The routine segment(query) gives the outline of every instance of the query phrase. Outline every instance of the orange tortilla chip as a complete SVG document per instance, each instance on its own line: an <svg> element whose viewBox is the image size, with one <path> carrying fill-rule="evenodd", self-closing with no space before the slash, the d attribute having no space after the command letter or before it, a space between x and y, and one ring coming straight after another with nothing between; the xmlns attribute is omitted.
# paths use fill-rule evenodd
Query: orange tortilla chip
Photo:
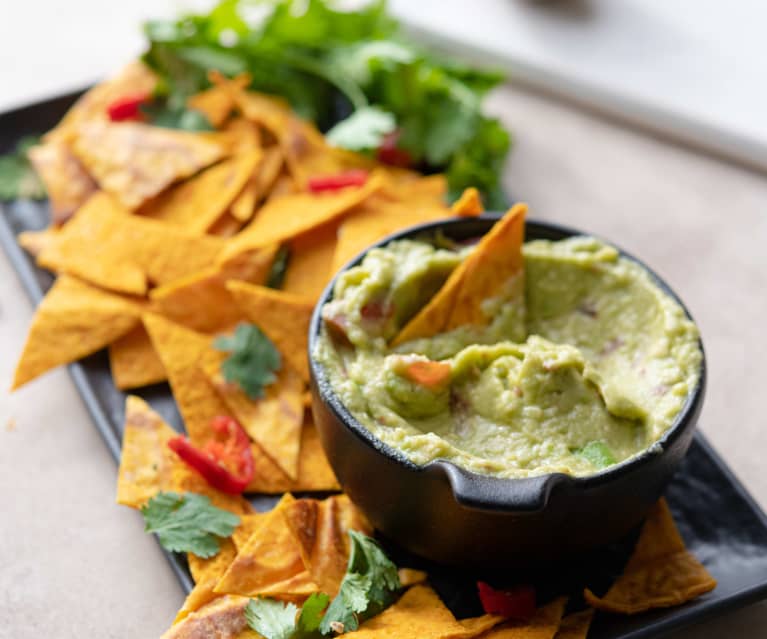
<svg viewBox="0 0 767 639"><path fill-rule="evenodd" d="M213 134L204 134L167 129L136 122L113 122L96 120L83 123L78 127L72 150L102 189L112 194L128 209L135 209L176 181L190 176L220 159L226 152L224 144Z"/></svg>
<svg viewBox="0 0 767 639"><path fill-rule="evenodd" d="M560 625L567 598L561 597L551 602L538 608L532 618L528 622L510 621L497 626L487 633L482 635L483 639L554 639Z"/></svg>
<svg viewBox="0 0 767 639"><path fill-rule="evenodd" d="M20 246L26 250L31 255L36 257L46 249L54 245L59 232L58 227L51 226L45 229L37 231L24 231L17 236L17 240Z"/></svg>
<svg viewBox="0 0 767 639"><path fill-rule="evenodd" d="M398 574L402 588L426 582L428 578L428 574L424 571L408 568L399 568Z"/></svg>
<svg viewBox="0 0 767 639"><path fill-rule="evenodd" d="M236 304L248 319L259 327L274 344L289 364L299 372L304 380L309 381L307 348L309 323L313 309L313 304L304 298L281 291L236 281L227 282L227 288L233 296Z"/></svg>
<svg viewBox="0 0 767 639"><path fill-rule="evenodd" d="M130 395L126 397L125 418L117 486L117 503L138 509L159 492L173 490L173 468L177 461L175 454L168 447L168 441L178 434L141 398Z"/></svg>
<svg viewBox="0 0 767 639"><path fill-rule="evenodd" d="M100 290L69 276L64 275L59 277L36 309L21 356L17 365L12 386L13 390L55 367L75 361L103 348L132 329L139 321L141 309L138 303Z"/></svg>
<svg viewBox="0 0 767 639"><path fill-rule="evenodd" d="M180 493L189 492L200 494L208 497L213 505L221 509L226 510L240 517L253 514L254 510L251 504L242 496L223 493L210 486L204 478L177 457L173 467L173 490Z"/></svg>
<svg viewBox="0 0 767 639"><path fill-rule="evenodd" d="M465 325L483 325L488 319L482 311L482 305L485 300L499 295L509 283L521 273L523 268L522 245L524 233L524 221L527 208L523 203L513 207L482 239L474 250L452 273L439 291L405 326L391 344L395 346L416 338L427 337Z"/></svg>
<svg viewBox="0 0 767 639"><path fill-rule="evenodd" d="M187 553L187 559L191 575L196 584L208 581L217 581L225 572L236 556L237 550L231 538L219 539L220 548L219 552L214 556L207 558L202 558L197 556L192 553Z"/></svg>
<svg viewBox="0 0 767 639"><path fill-rule="evenodd" d="M588 588L583 593L587 603L597 609L620 614L634 614L656 608L676 606L691 600L715 588L716 581L699 561L687 550L674 522L673 517L665 499L661 499L651 510L644 524L635 548L621 575L603 597L597 597Z"/></svg>
<svg viewBox="0 0 767 639"><path fill-rule="evenodd" d="M372 174L363 186L346 188L338 191L318 194L305 192L270 199L262 206L253 220L229 245L224 252L224 257L229 257L245 250L264 246L273 243L281 243L337 219L362 202L382 185L381 175Z"/></svg>
<svg viewBox="0 0 767 639"><path fill-rule="evenodd" d="M461 639L468 639L479 636L494 627L503 622L506 618L496 615L486 614L478 617L468 618L459 620L459 622L464 629L464 633L461 635Z"/></svg>
<svg viewBox="0 0 767 639"><path fill-rule="evenodd" d="M446 207L446 200L448 193L448 186L446 177L442 174L437 174L425 176L413 171L385 167L387 182L382 191L382 195L390 200L412 205L426 205L433 204Z"/></svg>
<svg viewBox="0 0 767 639"><path fill-rule="evenodd" d="M112 377L116 387L121 390L133 389L165 381L167 377L164 366L153 346L143 324L139 324L109 345L109 358Z"/></svg>
<svg viewBox="0 0 767 639"><path fill-rule="evenodd" d="M45 186L50 206L53 224L59 224L67 220L90 196L97 188L94 181L71 151L68 145L62 141L53 140L31 148L28 153L29 160Z"/></svg>
<svg viewBox="0 0 767 639"><path fill-rule="evenodd" d="M244 612L249 600L248 598L228 595L216 598L186 616L162 635L161 639L200 639L204 638L227 639L243 639L247 636L257 638L258 634L246 635L248 629Z"/></svg>
<svg viewBox="0 0 767 639"><path fill-rule="evenodd" d="M231 213L235 218L243 222L249 221L255 212L256 204L268 194L280 173L283 163L283 157L279 147L272 147L264 150L263 158L256 173L252 177L232 204Z"/></svg>
<svg viewBox="0 0 767 639"><path fill-rule="evenodd" d="M131 215L105 192L95 193L57 235L51 245L45 248L38 257L38 264L51 270L70 273L104 288L126 293L140 295L144 294L149 283L161 285L213 265L227 241L220 238L192 234L159 221Z"/></svg>
<svg viewBox="0 0 767 639"><path fill-rule="evenodd" d="M211 88L191 96L187 101L188 108L198 111L205 115L212 126L217 129L221 127L228 118L234 108L234 102L229 92L221 89L220 87L214 86Z"/></svg>
<svg viewBox="0 0 767 639"><path fill-rule="evenodd" d="M208 231L209 234L225 238L230 238L237 234L243 226L243 223L236 219L231 213L227 211L212 225Z"/></svg>
<svg viewBox="0 0 767 639"><path fill-rule="evenodd" d="M209 381L229 408L230 412L244 428L253 441L292 479L297 479L304 410L302 396L304 386L299 374L286 363L282 365L275 382L266 387L263 399L252 400L238 385L226 382L221 373L221 365L227 356L224 352L210 350L204 355L200 364Z"/></svg>
<svg viewBox="0 0 767 639"><path fill-rule="evenodd" d="M594 609L588 607L588 609L565 616L562 620L558 631L554 639L587 639L588 632L593 618Z"/></svg>
<svg viewBox="0 0 767 639"><path fill-rule="evenodd" d="M484 212L484 207L478 190L474 187L469 187L463 191L462 195L451 205L451 213L456 216L471 217L478 216Z"/></svg>
<svg viewBox="0 0 767 639"><path fill-rule="evenodd" d="M240 524L235 529L232 535L232 539L238 552L242 549L252 535L268 515L268 512L255 512L251 514L241 516Z"/></svg>
<svg viewBox="0 0 767 639"><path fill-rule="evenodd" d="M188 231L200 234L207 232L222 216L257 168L262 158L262 151L257 148L231 157L207 169L163 194L141 209L141 213L151 218L182 227Z"/></svg>
<svg viewBox="0 0 767 639"><path fill-rule="evenodd" d="M304 565L321 590L332 597L337 593L347 568L350 550L349 530L355 530L368 535L372 535L372 528L365 518L346 495L337 495L324 500L300 499L285 506L284 515L298 545Z"/></svg>
<svg viewBox="0 0 767 639"><path fill-rule="evenodd" d="M197 582L189 594L188 594L174 620L174 625L178 623L192 613L220 596L217 592L216 594L213 589L218 580L215 578Z"/></svg>
<svg viewBox="0 0 767 639"><path fill-rule="evenodd" d="M290 251L288 265L281 288L286 292L301 296L309 300L316 301L332 277L332 265L336 249L336 243L337 225L331 224L317 229L294 240L290 244Z"/></svg>

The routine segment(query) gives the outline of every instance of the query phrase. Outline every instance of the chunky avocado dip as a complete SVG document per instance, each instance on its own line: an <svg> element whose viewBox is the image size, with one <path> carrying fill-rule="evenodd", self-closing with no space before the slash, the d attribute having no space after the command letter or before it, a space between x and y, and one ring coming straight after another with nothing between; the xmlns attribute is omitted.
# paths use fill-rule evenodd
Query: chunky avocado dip
<svg viewBox="0 0 767 639"><path fill-rule="evenodd" d="M370 251L359 266L349 269L337 279L333 299L323 307L323 327L313 355L325 369L332 388L351 413L380 440L401 451L417 465L444 458L477 473L510 478L561 472L578 476L589 475L649 448L670 428L699 379L701 363L697 329L674 300L661 290L642 267L593 237L575 237L560 241L532 241L523 246L524 269L504 285L497 296L482 301L485 325L460 326L449 331L391 346L398 331L436 292L474 248L442 249L429 242L400 240Z"/></svg>

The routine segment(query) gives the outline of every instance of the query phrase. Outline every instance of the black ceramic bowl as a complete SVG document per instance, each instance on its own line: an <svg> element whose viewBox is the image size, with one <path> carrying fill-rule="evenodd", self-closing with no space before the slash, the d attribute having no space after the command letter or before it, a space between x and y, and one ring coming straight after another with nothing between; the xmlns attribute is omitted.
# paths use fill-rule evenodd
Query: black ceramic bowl
<svg viewBox="0 0 767 639"><path fill-rule="evenodd" d="M446 460L436 460L419 467L400 452L377 439L351 415L332 389L323 366L310 357L321 327L321 308L332 296L335 279L325 290L315 310L310 327L309 344L313 412L324 449L344 491L384 535L411 552L438 562L466 567L503 568L568 557L620 539L638 524L663 491L688 449L703 402L706 373L704 355L700 380L671 428L657 444L635 457L589 477L574 477L559 473L520 479L500 479L470 472ZM395 239L434 234L437 230L458 241L484 236L498 218L485 216L478 218L453 219L414 227L386 238L377 247ZM525 238L558 240L583 233L547 223L527 221ZM642 264L655 278L657 284L681 304L669 287ZM362 261L362 254L349 263L344 270Z"/></svg>

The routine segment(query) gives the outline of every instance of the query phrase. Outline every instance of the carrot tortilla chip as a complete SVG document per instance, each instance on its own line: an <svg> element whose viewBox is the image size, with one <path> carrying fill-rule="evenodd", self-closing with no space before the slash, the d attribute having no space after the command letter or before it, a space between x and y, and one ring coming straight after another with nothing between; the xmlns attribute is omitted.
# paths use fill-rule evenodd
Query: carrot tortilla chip
<svg viewBox="0 0 767 639"><path fill-rule="evenodd" d="M121 390L127 390L161 382L167 379L165 369L143 325L139 324L109 345L109 358L112 377L116 387Z"/></svg>
<svg viewBox="0 0 767 639"><path fill-rule="evenodd" d="M238 220L227 210L209 229L208 234L226 238L232 237L238 233L244 224Z"/></svg>
<svg viewBox="0 0 767 639"><path fill-rule="evenodd" d="M139 322L141 307L132 301L100 290L69 276L64 275L59 277L36 309L23 350L14 375L12 391L54 367L75 361L103 348L132 329Z"/></svg>
<svg viewBox="0 0 767 639"><path fill-rule="evenodd" d="M149 199L157 195L176 180L186 178L223 157L226 149L213 133L208 135L168 129L135 122L88 121L79 126L72 150L101 188L112 194L128 209L135 209Z"/></svg>
<svg viewBox="0 0 767 639"><path fill-rule="evenodd" d="M250 321L258 326L275 345L287 362L300 373L303 379L308 382L309 378L307 349L309 324L313 308L312 302L301 297L281 291L236 281L227 282L227 288L232 294L238 307Z"/></svg>
<svg viewBox="0 0 767 639"><path fill-rule="evenodd" d="M191 575L195 583L202 583L208 581L218 581L226 571L238 553L236 547L231 537L225 539L220 539L220 551L215 555L208 558L202 558L192 553L187 553L187 559Z"/></svg>
<svg viewBox="0 0 767 639"><path fill-rule="evenodd" d="M46 249L53 246L59 233L58 227L51 226L45 229L37 231L24 231L17 236L17 240L20 246L26 250L31 255L36 257Z"/></svg>
<svg viewBox="0 0 767 639"><path fill-rule="evenodd" d="M188 594L174 620L174 625L180 622L190 614L203 606L220 597L219 593L215 593L213 589L218 580L215 578L202 581L196 582L195 586Z"/></svg>
<svg viewBox="0 0 767 639"><path fill-rule="evenodd" d="M304 410L302 396L304 386L300 376L289 364L283 363L277 375L277 380L264 389L265 396L256 400L251 399L237 384L226 381L221 372L221 365L228 355L219 351L208 351L203 357L200 364L212 385L226 404L232 414L243 427L251 438L292 480L297 478Z"/></svg>
<svg viewBox="0 0 767 639"><path fill-rule="evenodd" d="M143 295L149 284L164 284L212 265L226 243L224 239L192 234L159 221L131 215L105 192L95 193L38 256L38 264L47 269L66 272L108 289L131 294Z"/></svg>
<svg viewBox="0 0 767 639"><path fill-rule="evenodd" d="M472 186L463 191L459 199L454 202L451 207L451 213L456 216L471 217L481 215L484 211L484 207L478 190Z"/></svg>
<svg viewBox="0 0 767 639"><path fill-rule="evenodd" d="M188 108L198 111L206 116L211 125L217 129L221 127L234 109L234 102L229 92L224 90L216 86L191 96L187 101Z"/></svg>
<svg viewBox="0 0 767 639"><path fill-rule="evenodd" d="M253 220L229 245L223 255L228 257L248 249L261 247L273 243L280 243L337 219L364 200L381 186L382 180L379 175L372 174L363 186L346 188L334 192L320 193L303 192L276 198L271 198L262 206Z"/></svg>
<svg viewBox="0 0 767 639"><path fill-rule="evenodd" d="M514 206L482 239L474 250L452 273L439 291L405 326L392 342L394 346L416 338L427 337L465 325L483 325L489 319L482 311L483 302L489 298L496 297L520 276L523 268L522 246L524 231L524 221L527 208L523 203Z"/></svg>
<svg viewBox="0 0 767 639"><path fill-rule="evenodd" d="M141 398L130 395L126 398L125 411L125 419L117 487L117 503L138 509L159 492L173 489L173 468L177 461L175 454L168 447L168 441L177 435L176 431L166 424L158 414Z"/></svg>
<svg viewBox="0 0 767 639"><path fill-rule="evenodd" d="M304 565L321 590L332 597L337 593L347 568L350 550L349 530L355 530L368 535L372 535L372 528L365 518L346 495L337 495L324 500L302 499L294 501L285 507L285 517L298 545Z"/></svg>
<svg viewBox="0 0 767 639"><path fill-rule="evenodd" d="M536 609L533 617L528 622L509 621L497 626L490 631L482 635L483 639L554 639L559 628L567 600L564 596Z"/></svg>
<svg viewBox="0 0 767 639"><path fill-rule="evenodd" d="M283 165L283 157L279 147L272 147L264 150L262 159L256 172L231 205L231 214L237 219L243 222L249 221L255 212L255 208L259 201L268 194L277 178Z"/></svg>
<svg viewBox="0 0 767 639"><path fill-rule="evenodd" d="M262 158L262 151L257 148L231 157L203 171L197 175L174 187L143 207L140 213L148 217L182 227L191 232L202 234L208 231L224 213L237 196L256 169Z"/></svg>
<svg viewBox="0 0 767 639"><path fill-rule="evenodd" d="M594 615L594 609L590 608L585 610L567 615L562 620L559 629L554 639L587 639L588 632Z"/></svg>
<svg viewBox="0 0 767 639"><path fill-rule="evenodd" d="M67 220L89 197L97 188L94 181L71 151L66 143L54 140L32 147L28 153L29 160L44 184L47 193L51 211L53 224L58 224Z"/></svg>
<svg viewBox="0 0 767 639"><path fill-rule="evenodd" d="M428 578L428 574L424 571L408 568L400 568L398 571L401 587L407 587L421 583L424 583Z"/></svg>
<svg viewBox="0 0 767 639"><path fill-rule="evenodd" d="M313 301L317 300L332 276L331 268L336 250L336 241L337 227L334 223L317 229L310 233L300 236L290 243L288 267L281 287L284 291L298 295Z"/></svg>
<svg viewBox="0 0 767 639"><path fill-rule="evenodd" d="M583 593L587 603L597 609L620 614L634 614L656 608L675 606L691 600L715 588L716 581L699 561L687 550L674 522L673 517L665 499L661 499L651 510L643 526L635 548L621 575L603 597L596 597L588 588Z"/></svg>
<svg viewBox="0 0 767 639"><path fill-rule="evenodd" d="M200 639L204 638L227 639L244 639L247 628L247 624L244 612L249 600L247 597L228 596L218 597L189 614L163 634L161 639ZM255 638L259 636L254 633L251 637Z"/></svg>
<svg viewBox="0 0 767 639"><path fill-rule="evenodd" d="M232 535L232 539L238 552L243 548L252 535L268 515L268 512L255 512L249 515L244 515L240 517L240 524L235 529Z"/></svg>

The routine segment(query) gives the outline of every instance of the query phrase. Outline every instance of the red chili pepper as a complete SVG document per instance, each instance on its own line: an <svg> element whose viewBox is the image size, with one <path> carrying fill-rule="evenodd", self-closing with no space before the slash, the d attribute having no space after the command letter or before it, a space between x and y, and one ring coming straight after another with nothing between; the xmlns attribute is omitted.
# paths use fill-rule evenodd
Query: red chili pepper
<svg viewBox="0 0 767 639"><path fill-rule="evenodd" d="M211 422L211 427L218 438L211 439L201 448L196 447L185 437L179 436L169 440L168 445L185 463L201 475L212 487L229 494L241 494L253 478L254 472L254 462L248 435L237 421L227 416L217 416Z"/></svg>
<svg viewBox="0 0 767 639"><path fill-rule="evenodd" d="M534 587L525 585L499 591L483 581L477 581L479 595L484 611L488 614L494 614L503 616L507 618L523 621L529 620L535 614L536 600Z"/></svg>
<svg viewBox="0 0 767 639"><path fill-rule="evenodd" d="M332 191L351 186L360 186L364 185L368 178L368 172L360 169L356 169L332 175L317 176L309 178L308 185L310 191L315 193L327 191Z"/></svg>
<svg viewBox="0 0 767 639"><path fill-rule="evenodd" d="M141 110L141 106L147 103L150 97L146 92L138 94L126 95L116 99L107 105L107 113L110 120L115 121L140 120L143 116Z"/></svg>
<svg viewBox="0 0 767 639"><path fill-rule="evenodd" d="M403 167L404 168L412 165L412 156L405 150L397 147L400 135L400 130L398 129L385 136L376 153L378 161L391 166Z"/></svg>

